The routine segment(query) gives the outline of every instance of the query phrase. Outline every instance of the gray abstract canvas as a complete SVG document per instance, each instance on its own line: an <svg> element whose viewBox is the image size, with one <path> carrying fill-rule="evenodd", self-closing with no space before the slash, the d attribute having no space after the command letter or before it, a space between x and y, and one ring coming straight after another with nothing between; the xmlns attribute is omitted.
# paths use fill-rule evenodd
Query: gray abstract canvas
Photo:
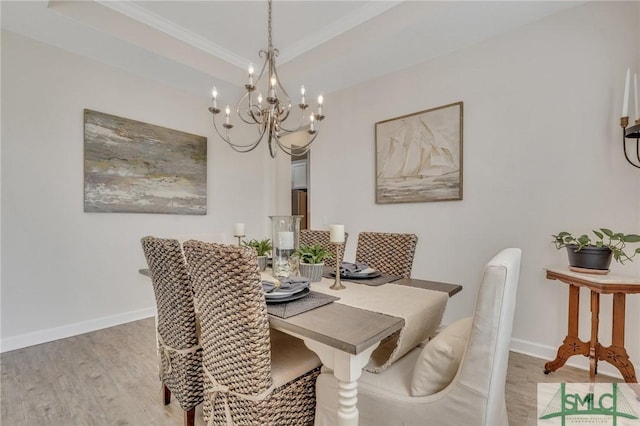
<svg viewBox="0 0 640 426"><path fill-rule="evenodd" d="M86 109L84 113L84 212L116 212L181 214L206 215L207 197L207 139L204 137Z"/></svg>

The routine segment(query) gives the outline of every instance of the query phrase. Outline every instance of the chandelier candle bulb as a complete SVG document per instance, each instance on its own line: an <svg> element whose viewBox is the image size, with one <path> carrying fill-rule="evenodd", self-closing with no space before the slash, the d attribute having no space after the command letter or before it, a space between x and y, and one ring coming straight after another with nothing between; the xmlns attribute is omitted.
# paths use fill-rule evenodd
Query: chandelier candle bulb
<svg viewBox="0 0 640 426"><path fill-rule="evenodd" d="M217 90L215 86L214 86L212 90L213 107L216 108L217 108Z"/></svg>
<svg viewBox="0 0 640 426"><path fill-rule="evenodd" d="M344 243L345 241L345 232L344 225L330 225L330 242L335 243Z"/></svg>
<svg viewBox="0 0 640 426"><path fill-rule="evenodd" d="M630 68L628 68L627 71L625 81L625 86L623 100L622 117L628 117L628 111L630 83Z"/></svg>

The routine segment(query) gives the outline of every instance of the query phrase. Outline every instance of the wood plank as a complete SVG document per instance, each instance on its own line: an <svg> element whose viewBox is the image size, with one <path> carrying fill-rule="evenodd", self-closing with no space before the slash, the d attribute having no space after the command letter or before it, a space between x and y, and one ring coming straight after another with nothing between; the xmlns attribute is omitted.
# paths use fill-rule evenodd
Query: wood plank
<svg viewBox="0 0 640 426"><path fill-rule="evenodd" d="M415 287L448 293L449 297L451 297L460 292L464 288L460 285L434 281L411 278L408 279L404 278L393 282L393 284L403 285Z"/></svg>
<svg viewBox="0 0 640 426"><path fill-rule="evenodd" d="M270 315L269 320L272 327L280 330L292 332L301 337L307 337L352 354L357 354L379 341L399 330L405 325L403 319L335 303L330 304L286 319L280 318ZM349 324L349 327L343 327L342 324Z"/></svg>

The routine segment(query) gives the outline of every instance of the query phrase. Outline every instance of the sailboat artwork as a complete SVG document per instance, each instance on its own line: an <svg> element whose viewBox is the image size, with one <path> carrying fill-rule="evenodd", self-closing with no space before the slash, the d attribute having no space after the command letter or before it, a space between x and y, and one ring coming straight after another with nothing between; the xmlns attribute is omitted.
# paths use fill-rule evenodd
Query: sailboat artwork
<svg viewBox="0 0 640 426"><path fill-rule="evenodd" d="M383 121L376 123L376 202L380 204L454 200L462 200L462 129L463 103L460 102Z"/></svg>

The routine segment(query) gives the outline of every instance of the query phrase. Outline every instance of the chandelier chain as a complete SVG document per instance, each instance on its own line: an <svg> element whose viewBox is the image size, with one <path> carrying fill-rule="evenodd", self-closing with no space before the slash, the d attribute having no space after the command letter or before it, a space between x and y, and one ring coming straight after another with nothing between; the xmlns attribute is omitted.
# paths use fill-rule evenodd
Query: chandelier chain
<svg viewBox="0 0 640 426"><path fill-rule="evenodd" d="M273 50L272 37L272 0L269 0L268 3L268 50L271 51Z"/></svg>

